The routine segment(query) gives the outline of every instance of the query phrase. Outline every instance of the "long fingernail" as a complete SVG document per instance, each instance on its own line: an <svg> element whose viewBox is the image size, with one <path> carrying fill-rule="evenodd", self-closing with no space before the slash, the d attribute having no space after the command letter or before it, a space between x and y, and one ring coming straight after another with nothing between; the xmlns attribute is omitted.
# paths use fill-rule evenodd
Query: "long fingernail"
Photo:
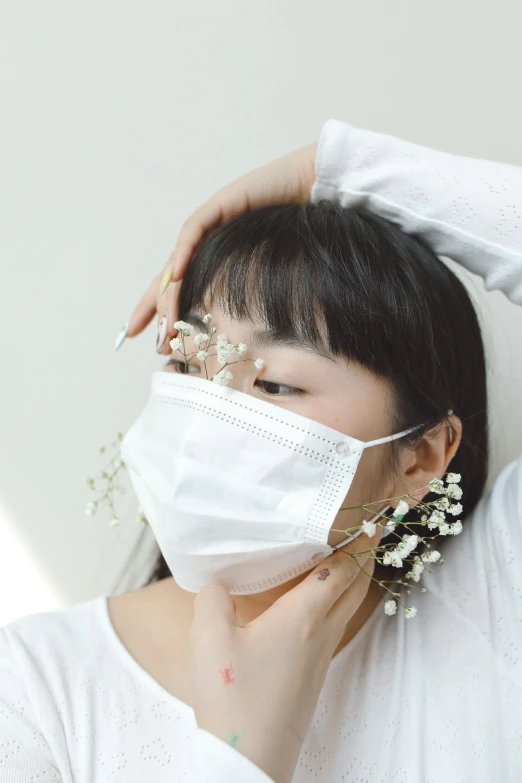
<svg viewBox="0 0 522 783"><path fill-rule="evenodd" d="M173 268L172 270L172 264L169 264L166 269L162 277L160 284L160 294L163 294L168 286L171 280Z"/></svg>
<svg viewBox="0 0 522 783"><path fill-rule="evenodd" d="M129 326L129 323L125 323L122 327L117 337L114 346L114 350L118 350L125 340L126 338Z"/></svg>
<svg viewBox="0 0 522 783"><path fill-rule="evenodd" d="M167 317L165 314L161 319L158 326L157 345L156 349L159 353L164 345L167 334L168 329L167 324Z"/></svg>

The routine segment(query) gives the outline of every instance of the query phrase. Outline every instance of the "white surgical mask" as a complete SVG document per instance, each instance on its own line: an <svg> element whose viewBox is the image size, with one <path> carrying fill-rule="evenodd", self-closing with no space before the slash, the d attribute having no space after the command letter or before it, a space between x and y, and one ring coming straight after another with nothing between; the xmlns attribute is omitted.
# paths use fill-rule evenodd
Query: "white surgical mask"
<svg viewBox="0 0 522 783"><path fill-rule="evenodd" d="M294 412L226 386L220 386L204 378L160 371L153 373L151 393L144 410L122 440L121 455L128 468L133 487L173 577L182 588L194 592L209 584L223 584L231 594L251 594L268 590L312 569L317 563L335 550L328 543L329 531L345 499L364 449L402 437L416 428L366 443ZM335 547L344 546L360 534L360 530Z"/></svg>

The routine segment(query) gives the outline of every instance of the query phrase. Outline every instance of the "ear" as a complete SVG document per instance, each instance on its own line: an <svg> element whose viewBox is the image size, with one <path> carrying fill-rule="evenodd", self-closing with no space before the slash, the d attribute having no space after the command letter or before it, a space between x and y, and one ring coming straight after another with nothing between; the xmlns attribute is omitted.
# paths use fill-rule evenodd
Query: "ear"
<svg viewBox="0 0 522 783"><path fill-rule="evenodd" d="M394 491L394 496L409 493L416 499L407 499L408 504L413 507L429 493L428 483L434 478L442 478L455 454L460 444L462 436L462 421L452 413L443 423L426 432L415 451L405 448L401 457L401 467ZM396 507L399 501L390 502L391 507Z"/></svg>

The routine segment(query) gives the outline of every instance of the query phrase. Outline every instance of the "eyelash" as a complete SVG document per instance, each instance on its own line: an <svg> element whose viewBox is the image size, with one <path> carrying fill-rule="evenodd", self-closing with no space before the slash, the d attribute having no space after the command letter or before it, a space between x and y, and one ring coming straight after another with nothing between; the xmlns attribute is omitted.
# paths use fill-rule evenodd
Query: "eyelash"
<svg viewBox="0 0 522 783"><path fill-rule="evenodd" d="M269 396L299 396L304 394L305 392L294 387L290 387L276 382L258 380L255 384L261 387L278 387L290 390L278 395L265 390L263 392ZM185 368L185 362L181 360L172 359L167 362L166 366L173 366L177 368L176 371L182 374L196 374L191 372L184 373L182 368ZM200 368L193 364L187 363L188 368L193 367L199 372Z"/></svg>

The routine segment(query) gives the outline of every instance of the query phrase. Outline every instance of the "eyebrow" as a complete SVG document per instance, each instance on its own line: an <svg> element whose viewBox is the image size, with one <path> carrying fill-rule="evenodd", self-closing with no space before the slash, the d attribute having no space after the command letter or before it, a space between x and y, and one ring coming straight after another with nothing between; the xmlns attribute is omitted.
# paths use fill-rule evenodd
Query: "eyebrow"
<svg viewBox="0 0 522 783"><path fill-rule="evenodd" d="M328 358L332 358L327 352L297 336L283 335L271 329L257 329L252 334L251 345L255 348L262 348L281 347L308 352ZM204 322L202 316L192 312L186 315L184 319L189 324L206 332L209 327Z"/></svg>

